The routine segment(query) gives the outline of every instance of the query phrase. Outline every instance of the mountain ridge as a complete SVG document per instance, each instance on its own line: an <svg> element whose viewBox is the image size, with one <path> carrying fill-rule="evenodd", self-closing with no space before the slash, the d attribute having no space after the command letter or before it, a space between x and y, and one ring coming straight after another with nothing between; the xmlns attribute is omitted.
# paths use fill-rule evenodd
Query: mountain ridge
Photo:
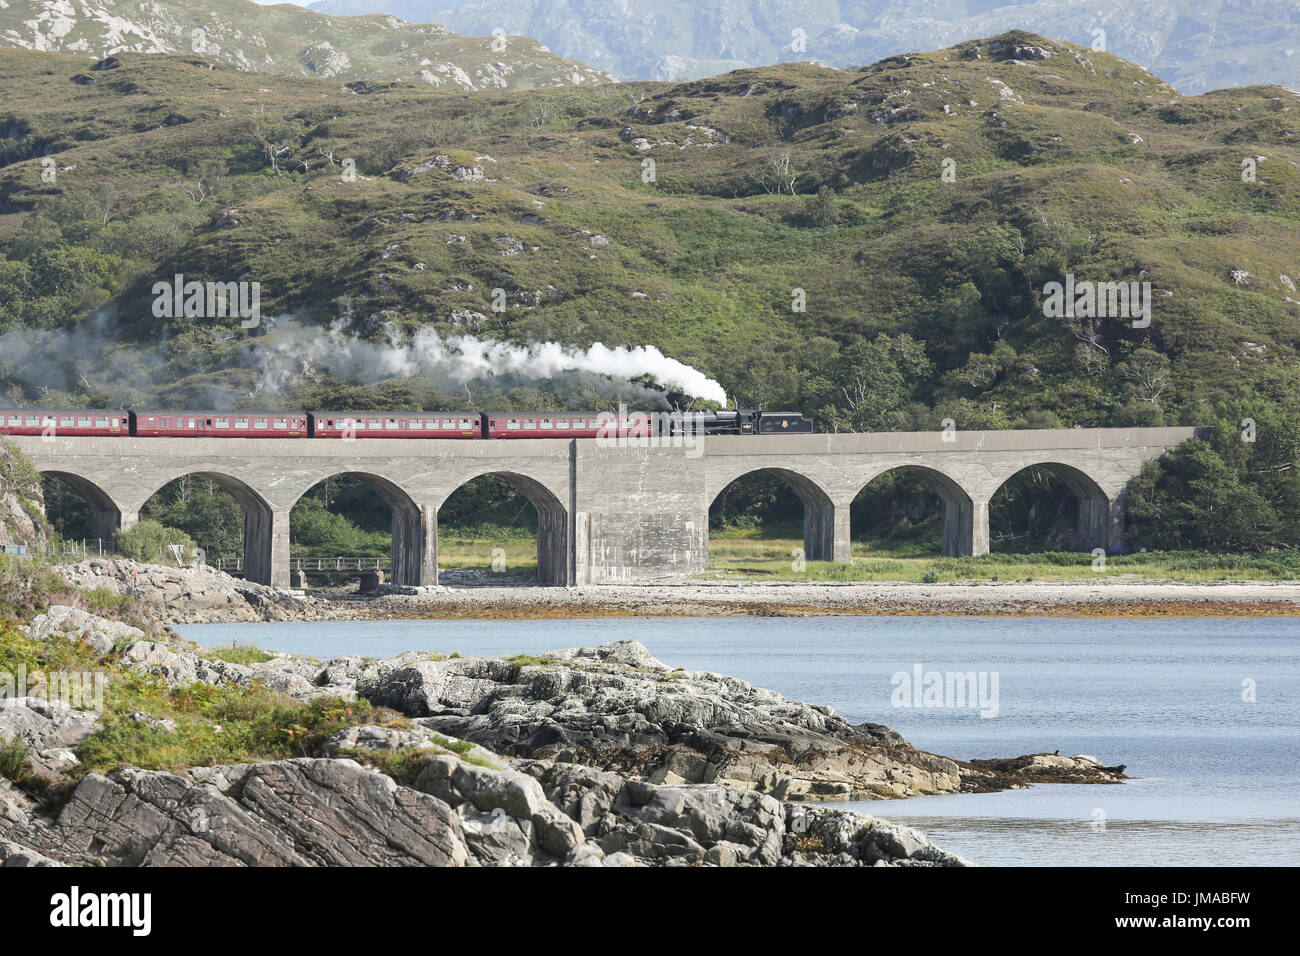
<svg viewBox="0 0 1300 956"><path fill-rule="evenodd" d="M1101 48L1143 65L1183 92L1195 94L1219 88L1278 83L1300 90L1300 7L1272 0L1238 0L1208 3L1177 0L1125 4L1110 0L1003 0L999 3L970 0L802 0L663 0L612 5L596 0L470 0L323 0L310 7L340 13L387 11L413 21L436 20L458 30L487 32L495 28L536 36L557 51L610 72L621 79L681 80L789 60L812 59L838 67L863 66L899 50L931 49L1018 29Z"/></svg>
<svg viewBox="0 0 1300 956"><path fill-rule="evenodd" d="M289 4L263 6L244 0L39 0L4 0L0 5L0 44L40 52L69 53L98 59L124 53L193 55L242 70L333 79L343 82L409 82L426 88L518 89L603 83L611 78L582 64L555 55L534 39L516 36L461 36L435 24L410 24L388 14L339 19Z"/></svg>

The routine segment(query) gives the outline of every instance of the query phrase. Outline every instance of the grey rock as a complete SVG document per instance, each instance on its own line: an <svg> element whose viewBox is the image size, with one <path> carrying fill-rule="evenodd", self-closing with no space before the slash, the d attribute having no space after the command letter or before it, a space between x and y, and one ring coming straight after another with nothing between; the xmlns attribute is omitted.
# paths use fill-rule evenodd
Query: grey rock
<svg viewBox="0 0 1300 956"><path fill-rule="evenodd" d="M28 764L32 772L51 780L64 771L76 766L78 762L72 750L99 727L100 716L96 711L73 709L67 702L33 697L0 699L0 742L20 741L28 747Z"/></svg>
<svg viewBox="0 0 1300 956"><path fill-rule="evenodd" d="M426 794L398 786L390 777L367 770L350 760L297 759L251 766L229 793L222 793L215 785L160 771L120 770L106 777L94 774L85 776L52 824L19 826L0 836L75 865L270 865L423 866L464 865L469 859L459 819L446 804Z"/></svg>
<svg viewBox="0 0 1300 956"><path fill-rule="evenodd" d="M585 839L582 828L547 799L540 783L531 776L516 770L498 770L466 763L454 757L439 757L433 759L420 773L414 785L417 789L437 797L455 808L468 801L476 810L488 812L499 809L512 817L529 820L536 827L537 843L547 854L562 858Z"/></svg>
<svg viewBox="0 0 1300 956"><path fill-rule="evenodd" d="M29 635L34 640L47 640L53 635L62 634L72 641L79 641L91 647L102 656L112 652L119 642L128 642L143 639L146 635L140 628L94 615L80 609L61 605L54 605L31 621Z"/></svg>
<svg viewBox="0 0 1300 956"><path fill-rule="evenodd" d="M536 829L531 820L511 816L499 807L489 811L477 811L469 802L455 808L469 850L476 861L484 865L521 866L533 865L539 853L536 838Z"/></svg>
<svg viewBox="0 0 1300 956"><path fill-rule="evenodd" d="M65 865L50 858L38 852L11 842L0 842L0 868L40 868L61 867Z"/></svg>

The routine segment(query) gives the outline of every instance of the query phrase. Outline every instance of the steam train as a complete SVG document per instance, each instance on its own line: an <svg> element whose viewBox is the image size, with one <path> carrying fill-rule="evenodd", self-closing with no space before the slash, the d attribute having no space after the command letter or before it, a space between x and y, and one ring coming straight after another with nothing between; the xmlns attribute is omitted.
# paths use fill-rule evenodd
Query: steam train
<svg viewBox="0 0 1300 956"><path fill-rule="evenodd" d="M766 435L813 432L813 421L800 413L780 411L736 410L664 415L646 412L394 412L390 411L322 412L267 412L60 410L21 409L0 411L0 435L117 436L146 437L325 438L345 439L386 438L490 439L630 437L682 434Z"/></svg>

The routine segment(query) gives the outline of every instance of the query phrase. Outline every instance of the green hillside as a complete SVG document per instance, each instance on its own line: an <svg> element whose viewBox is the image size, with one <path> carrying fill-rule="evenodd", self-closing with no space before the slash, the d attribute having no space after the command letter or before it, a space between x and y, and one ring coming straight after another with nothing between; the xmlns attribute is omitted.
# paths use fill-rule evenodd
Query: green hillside
<svg viewBox="0 0 1300 956"><path fill-rule="evenodd" d="M73 375L3 368L24 399L75 402L194 401L215 387L242 405L264 403L265 366L247 356L266 331L203 319L155 320L150 287L178 272L193 280L259 280L264 316L290 315L309 326L345 318L362 337L421 327L527 341L652 345L714 377L744 404L794 405L839 428L929 427L949 416L962 428L1203 421L1211 402L1294 395L1300 267L1300 96L1273 87L1182 97L1142 70L1097 52L1021 33L932 53L894 57L855 73L793 64L681 84L631 84L528 94L427 93L376 84L358 93L327 82L202 69L182 59L124 55L113 68L89 73L81 59L14 51L0 53L5 100L0 120L0 326L77 330ZM1068 273L1092 281L1151 281L1155 300L1152 325L1045 318L1042 287ZM375 388L374 403L427 401L406 379ZM278 400L330 402L315 377ZM41 157L55 160L57 182L41 182ZM492 289L506 290L507 311L492 311ZM475 404L500 395L435 396ZM356 182L341 175L343 159L356 160ZM1245 159L1255 162L1256 182L1242 182ZM801 288L807 311L791 310Z"/></svg>

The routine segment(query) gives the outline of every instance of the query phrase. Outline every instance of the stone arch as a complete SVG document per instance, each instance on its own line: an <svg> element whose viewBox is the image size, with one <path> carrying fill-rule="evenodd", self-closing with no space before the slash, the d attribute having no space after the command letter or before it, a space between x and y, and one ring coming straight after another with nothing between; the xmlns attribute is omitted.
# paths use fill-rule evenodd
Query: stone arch
<svg viewBox="0 0 1300 956"><path fill-rule="evenodd" d="M573 576L569 547L571 514L559 496L542 481L531 476L505 468L488 467L472 472L463 478L438 501L438 511L454 493L470 481L480 477L490 476L500 478L527 498L534 508L538 519L537 567L537 584L545 586L569 586Z"/></svg>
<svg viewBox="0 0 1300 956"><path fill-rule="evenodd" d="M122 525L122 511L111 495L92 480L72 472L55 469L43 469L40 474L58 479L79 494L90 505L92 516L92 536L103 541L111 542L116 532Z"/></svg>
<svg viewBox="0 0 1300 956"><path fill-rule="evenodd" d="M429 570L426 557L430 524L426 509L417 503L409 493L396 482L375 472L342 468L321 474L290 503L288 510L313 488L331 478L345 476L359 479L391 509L391 584L402 586L426 584Z"/></svg>
<svg viewBox="0 0 1300 956"><path fill-rule="evenodd" d="M1120 494L1113 497L1105 491L1097 480L1079 467L1055 460L1028 462L1002 475L996 482L988 497L990 503L1001 488L1014 477L1031 468L1040 468L1048 471L1067 486L1078 502L1078 510L1074 546L1079 550L1089 551L1099 548L1117 547L1122 533Z"/></svg>
<svg viewBox="0 0 1300 956"><path fill-rule="evenodd" d="M983 553L979 545L978 536L980 515L972 497L956 479L934 467L911 463L903 463L879 469L857 488L850 502L870 484L884 475L903 469L919 477L926 486L938 494L942 504L942 555L947 556L966 556ZM987 526L983 535L987 537Z"/></svg>
<svg viewBox="0 0 1300 956"><path fill-rule="evenodd" d="M123 512L122 523L125 528L137 521L140 510L146 502L172 481L190 475L211 481L234 498L244 512L245 522L243 567L246 580L261 584L283 583L288 568L278 569L274 555L280 552L287 560L288 546L288 534L287 521L281 522L270 503L247 482L229 473L196 468L179 470L154 486L149 492L139 499L131 510Z"/></svg>
<svg viewBox="0 0 1300 956"><path fill-rule="evenodd" d="M836 510L828 493L818 482L808 476L786 468L758 466L738 469L725 481L713 483L707 496L708 509L712 509L713 505L726 489L739 480L754 474L769 474L781 478L799 497L804 507L803 535L804 541L804 555L807 560L830 561L835 559L835 518Z"/></svg>

